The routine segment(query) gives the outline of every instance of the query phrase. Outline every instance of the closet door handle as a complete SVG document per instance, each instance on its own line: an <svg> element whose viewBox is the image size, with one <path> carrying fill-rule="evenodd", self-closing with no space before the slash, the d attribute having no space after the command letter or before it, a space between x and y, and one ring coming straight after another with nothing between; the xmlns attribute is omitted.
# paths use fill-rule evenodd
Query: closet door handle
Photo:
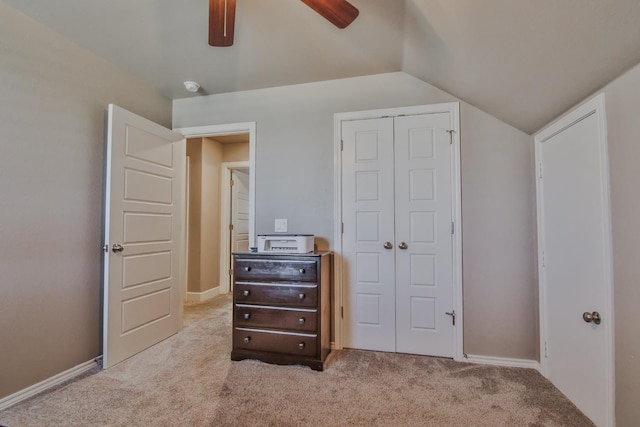
<svg viewBox="0 0 640 427"><path fill-rule="evenodd" d="M388 241L384 243L383 247L388 250L393 248L393 244L390 242Z"/></svg>
<svg viewBox="0 0 640 427"><path fill-rule="evenodd" d="M408 247L407 243L405 242L401 242L398 247L402 250L406 250Z"/></svg>

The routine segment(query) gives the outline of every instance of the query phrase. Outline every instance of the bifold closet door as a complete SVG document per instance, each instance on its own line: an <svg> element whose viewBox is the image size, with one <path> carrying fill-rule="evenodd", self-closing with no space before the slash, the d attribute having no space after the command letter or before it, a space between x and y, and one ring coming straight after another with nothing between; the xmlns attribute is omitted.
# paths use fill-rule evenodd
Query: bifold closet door
<svg viewBox="0 0 640 427"><path fill-rule="evenodd" d="M344 347L452 357L454 339L452 318L446 314L453 311L452 266L452 150L447 132L450 118L448 112L342 122L343 151L342 156L342 214L344 229L342 245L344 281Z"/></svg>

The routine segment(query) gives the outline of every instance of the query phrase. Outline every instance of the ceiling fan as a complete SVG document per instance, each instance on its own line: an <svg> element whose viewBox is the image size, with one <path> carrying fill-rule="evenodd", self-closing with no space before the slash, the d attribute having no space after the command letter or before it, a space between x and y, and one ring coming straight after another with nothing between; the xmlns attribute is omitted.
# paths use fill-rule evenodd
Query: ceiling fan
<svg viewBox="0 0 640 427"><path fill-rule="evenodd" d="M236 0L209 0L209 45L219 47L225 47L233 45L235 18ZM359 10L346 0L300 0L340 29L347 27L359 15Z"/></svg>

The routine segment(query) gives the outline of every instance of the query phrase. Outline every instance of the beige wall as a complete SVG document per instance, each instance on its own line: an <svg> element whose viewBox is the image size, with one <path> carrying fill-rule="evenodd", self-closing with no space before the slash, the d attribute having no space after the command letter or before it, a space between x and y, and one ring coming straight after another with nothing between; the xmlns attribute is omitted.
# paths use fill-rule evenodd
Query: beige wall
<svg viewBox="0 0 640 427"><path fill-rule="evenodd" d="M637 426L640 422L640 407L638 401L640 394L640 333L635 323L640 305L640 123L639 116L640 94L640 65L636 67L614 81L605 88L610 164L613 240L614 297L615 323L616 420L619 427Z"/></svg>
<svg viewBox="0 0 640 427"><path fill-rule="evenodd" d="M100 355L103 168L106 108L109 103L114 103L166 126L171 125L171 103L140 81L0 2L0 237L0 399Z"/></svg>
<svg viewBox="0 0 640 427"><path fill-rule="evenodd" d="M229 144L224 144L223 149L223 162L228 162L249 161L249 143L231 143Z"/></svg>
<svg viewBox="0 0 640 427"><path fill-rule="evenodd" d="M334 113L455 101L454 97L403 72L177 100L173 101L174 127L184 127L253 121L257 121L256 164L256 233L273 233L274 218L288 218L289 233L315 233L319 248L333 248L333 157ZM465 316L465 352L470 354L538 360L537 311L535 269L533 158L531 137L471 106L461 102L463 220L462 224Z"/></svg>
<svg viewBox="0 0 640 427"><path fill-rule="evenodd" d="M187 292L200 292L200 268L201 258L200 254L201 238L201 214L202 170L202 138L187 139L187 144L186 152L189 165L189 196L188 201L189 205L188 212L188 247L187 288Z"/></svg>
<svg viewBox="0 0 640 427"><path fill-rule="evenodd" d="M188 291L197 293L204 292L219 286L220 268L220 195L221 165L223 158L224 145L209 138L195 138L187 140L187 154L189 158L190 169L189 186L189 240Z"/></svg>
<svg viewBox="0 0 640 427"><path fill-rule="evenodd" d="M202 154L202 213L201 230L202 234L201 247L201 273L200 292L205 291L219 286L220 270L220 196L221 166L223 154L223 148L221 144L208 138L203 138Z"/></svg>

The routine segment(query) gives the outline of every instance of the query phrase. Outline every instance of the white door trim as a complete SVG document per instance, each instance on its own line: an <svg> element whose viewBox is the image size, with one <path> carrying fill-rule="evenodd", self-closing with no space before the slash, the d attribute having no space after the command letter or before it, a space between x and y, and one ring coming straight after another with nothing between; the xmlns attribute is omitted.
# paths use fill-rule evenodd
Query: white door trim
<svg viewBox="0 0 640 427"><path fill-rule="evenodd" d="M454 360L464 361L463 342L463 324L462 273L462 242L460 160L460 147L459 102L448 103L342 113L334 114L334 253L334 314L335 335L332 347L336 349L342 349L342 331L343 325L342 312L343 302L342 227L342 195L341 130L343 121L359 120L393 116L442 113L449 113L454 148L452 170L452 181L453 189L452 205L453 220L455 224L455 230L453 242L453 299L456 312L456 323L459 327L454 328Z"/></svg>
<svg viewBox="0 0 640 427"><path fill-rule="evenodd" d="M535 135L536 188L537 208L539 300L541 371L544 376L548 378L548 360L545 356L545 345L548 333L546 321L547 313L545 302L546 294L542 256L545 245L544 238L543 197L543 190L539 177L544 168L541 153L541 144L580 121L595 114L598 122L600 148L601 170L604 171L602 178L603 189L602 198L603 210L602 214L605 222L605 230L603 254L605 273L605 297L603 318L608 320L601 325L605 330L606 350L606 396L607 426L615 426L614 350L614 327L612 251L612 240L609 173L607 130L604 94L600 94L569 113Z"/></svg>
<svg viewBox="0 0 640 427"><path fill-rule="evenodd" d="M244 122L240 123L224 124L192 127L174 128L173 131L181 134L186 138L211 137L244 133L249 133L249 211L250 215L249 228L249 242L252 247L256 246L255 233L255 223L256 219L255 210L256 178L255 169L256 145L256 122Z"/></svg>
<svg viewBox="0 0 640 427"><path fill-rule="evenodd" d="M235 162L225 162L221 164L221 202L220 206L221 210L220 235L220 285L219 290L221 295L230 292L230 277L228 273L231 267L230 260L230 253L229 242L231 238L231 234L229 228L231 222L230 213L230 203L231 193L230 188L231 174L232 170L242 168L250 168L250 161L239 161Z"/></svg>

